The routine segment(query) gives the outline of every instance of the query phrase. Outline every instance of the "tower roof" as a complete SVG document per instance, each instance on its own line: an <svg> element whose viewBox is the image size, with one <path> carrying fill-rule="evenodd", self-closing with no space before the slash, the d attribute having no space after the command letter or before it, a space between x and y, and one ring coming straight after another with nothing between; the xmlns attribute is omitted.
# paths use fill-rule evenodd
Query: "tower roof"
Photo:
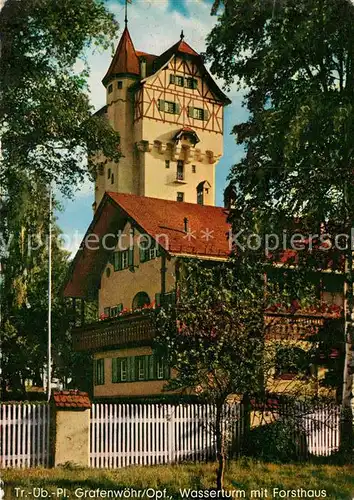
<svg viewBox="0 0 354 500"><path fill-rule="evenodd" d="M118 75L131 74L139 76L140 72L139 60L137 55L127 27L124 30L113 58L109 68L105 76L102 81L105 86L113 77Z"/></svg>

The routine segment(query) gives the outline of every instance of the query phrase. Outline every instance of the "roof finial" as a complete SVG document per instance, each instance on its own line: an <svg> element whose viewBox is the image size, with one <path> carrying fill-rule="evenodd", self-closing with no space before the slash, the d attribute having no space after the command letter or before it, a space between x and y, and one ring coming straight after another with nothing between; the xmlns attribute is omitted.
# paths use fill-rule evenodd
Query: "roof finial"
<svg viewBox="0 0 354 500"><path fill-rule="evenodd" d="M127 28L128 21L127 12L128 9L127 8L128 0L125 0L125 18L124 20L125 24L125 28Z"/></svg>
<svg viewBox="0 0 354 500"><path fill-rule="evenodd" d="M184 36L183 29L181 30L180 39L183 40Z"/></svg>

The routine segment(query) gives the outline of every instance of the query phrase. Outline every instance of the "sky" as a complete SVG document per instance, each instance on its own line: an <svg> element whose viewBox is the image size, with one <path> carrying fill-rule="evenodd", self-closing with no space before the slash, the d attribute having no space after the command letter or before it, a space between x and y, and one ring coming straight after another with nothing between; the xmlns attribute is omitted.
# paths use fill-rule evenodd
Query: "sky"
<svg viewBox="0 0 354 500"><path fill-rule="evenodd" d="M128 26L135 49L159 55L179 40L181 31L183 28L186 42L199 53L205 51L206 47L205 39L218 19L210 14L212 1L208 0L133 0L128 6ZM66 248L72 252L76 251L92 219L93 185L88 181L79 186L72 201L61 198L62 212L57 214L58 224L66 236ZM223 189L227 183L226 179L232 165L240 159L243 153L243 148L235 144L235 137L230 134L234 124L247 120L247 110L242 107L242 93L238 91L235 85L227 94L233 103L225 108L224 125L224 153L216 168L216 204L223 206ZM90 99L95 110L105 105L106 93L101 81L107 70L113 53L109 50L104 52L88 54L88 60L91 70L89 81ZM109 9L113 12L120 26L118 36L115 42L116 48L124 26L124 0L109 0L107 4ZM216 80L221 88L223 84L222 80Z"/></svg>

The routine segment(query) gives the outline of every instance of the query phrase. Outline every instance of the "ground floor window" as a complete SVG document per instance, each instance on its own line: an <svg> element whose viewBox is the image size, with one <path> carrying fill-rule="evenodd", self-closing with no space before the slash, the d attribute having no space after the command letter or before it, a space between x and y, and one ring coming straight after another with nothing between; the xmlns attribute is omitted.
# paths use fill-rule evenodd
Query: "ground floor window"
<svg viewBox="0 0 354 500"><path fill-rule="evenodd" d="M112 361L112 383L139 381L160 380L167 380L170 376L170 370L166 362L161 358L155 355L144 355L140 356L136 356L113 358Z"/></svg>

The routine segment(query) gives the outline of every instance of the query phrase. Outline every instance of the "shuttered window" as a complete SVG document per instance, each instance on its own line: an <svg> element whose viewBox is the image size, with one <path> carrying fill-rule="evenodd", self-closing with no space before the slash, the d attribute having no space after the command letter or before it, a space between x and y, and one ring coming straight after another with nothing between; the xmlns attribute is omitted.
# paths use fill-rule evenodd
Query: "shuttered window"
<svg viewBox="0 0 354 500"><path fill-rule="evenodd" d="M133 382L156 380L167 380L170 376L170 370L165 361L161 358L155 355L144 355L140 356L134 356L123 358L112 358L112 383Z"/></svg>
<svg viewBox="0 0 354 500"><path fill-rule="evenodd" d="M179 114L180 110L180 106L178 103L170 101L165 101L160 99L158 102L158 109L166 113L175 114Z"/></svg>
<svg viewBox="0 0 354 500"><path fill-rule="evenodd" d="M129 250L123 250L125 251L114 252L113 258L114 270L117 271L122 270L127 268L129 264L129 255L128 257Z"/></svg>
<svg viewBox="0 0 354 500"><path fill-rule="evenodd" d="M207 121L209 117L209 112L205 109L201 108L197 108L189 106L188 109L188 116L195 119Z"/></svg>

